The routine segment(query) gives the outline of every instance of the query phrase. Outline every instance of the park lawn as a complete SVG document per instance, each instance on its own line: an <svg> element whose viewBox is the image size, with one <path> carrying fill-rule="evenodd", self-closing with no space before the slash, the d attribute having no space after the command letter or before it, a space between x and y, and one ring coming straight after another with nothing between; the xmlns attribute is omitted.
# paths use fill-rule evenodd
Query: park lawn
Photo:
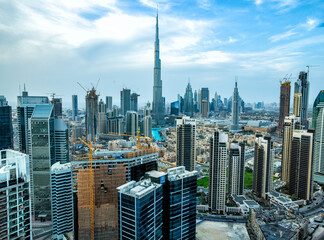
<svg viewBox="0 0 324 240"><path fill-rule="evenodd" d="M208 188L209 182L209 177L204 177L202 178L197 181L197 185L200 186L205 187L203 188Z"/></svg>
<svg viewBox="0 0 324 240"><path fill-rule="evenodd" d="M250 189L252 188L253 180L253 174L254 173L250 172L245 171L244 180L244 189Z"/></svg>

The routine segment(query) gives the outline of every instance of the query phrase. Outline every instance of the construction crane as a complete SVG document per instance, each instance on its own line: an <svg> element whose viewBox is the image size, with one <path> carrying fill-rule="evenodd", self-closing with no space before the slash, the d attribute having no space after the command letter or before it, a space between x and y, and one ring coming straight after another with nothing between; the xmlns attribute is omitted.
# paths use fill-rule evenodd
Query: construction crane
<svg viewBox="0 0 324 240"><path fill-rule="evenodd" d="M125 134L116 133L112 132L108 132L108 134L118 135L123 136L133 137L137 138L137 149L140 150L141 148L140 140L142 139L146 139L153 140L153 138L148 137L144 137L140 136L140 131L137 131L138 136L137 134L137 136Z"/></svg>
<svg viewBox="0 0 324 240"><path fill-rule="evenodd" d="M91 236L91 240L94 240L94 194L93 190L94 186L93 180L94 175L92 165L93 155L93 151L95 150L92 146L92 144L90 140L89 143L86 142L80 138L78 138L79 140L89 148L89 183L90 207L90 222Z"/></svg>
<svg viewBox="0 0 324 240"><path fill-rule="evenodd" d="M312 67L319 67L321 65L308 65L306 66L308 70L307 72L309 73L309 68Z"/></svg>

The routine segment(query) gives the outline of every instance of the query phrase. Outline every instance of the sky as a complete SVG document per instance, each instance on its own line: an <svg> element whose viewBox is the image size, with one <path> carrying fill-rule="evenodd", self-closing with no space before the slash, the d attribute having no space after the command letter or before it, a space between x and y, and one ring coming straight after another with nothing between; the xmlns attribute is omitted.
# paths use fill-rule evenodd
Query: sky
<svg viewBox="0 0 324 240"><path fill-rule="evenodd" d="M210 100L216 92L223 98L232 96L236 76L240 95L245 102L279 102L280 81L289 75L293 84L296 80L300 71L307 71L306 65L315 66L309 68L310 93L309 102L312 103L320 90L324 89L324 0L161 0L157 1L145 0L131 0L127 1L109 0L0 0L0 95L5 95L10 104L15 107L19 91L25 84L30 95L49 95L54 92L57 97L63 98L63 106L68 107L72 104L71 95L78 94L80 108L84 107L85 92L76 82L88 89L96 85L101 98L113 96L113 104L120 105L120 89L129 88L140 95L139 99L140 105L152 100L153 85L154 46L156 9L158 3L160 40L160 56L162 64L163 95L168 103L176 100L178 94L184 95L189 80L194 90L207 86L210 91Z"/></svg>

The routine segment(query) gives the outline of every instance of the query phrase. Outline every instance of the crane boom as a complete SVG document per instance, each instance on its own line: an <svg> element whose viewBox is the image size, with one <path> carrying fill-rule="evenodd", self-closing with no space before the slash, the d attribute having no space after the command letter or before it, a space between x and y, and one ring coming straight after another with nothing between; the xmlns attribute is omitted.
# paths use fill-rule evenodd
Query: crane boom
<svg viewBox="0 0 324 240"><path fill-rule="evenodd" d="M87 92L89 92L78 82L77 82L79 86Z"/></svg>
<svg viewBox="0 0 324 240"><path fill-rule="evenodd" d="M134 137L137 138L137 149L140 150L141 148L140 143L140 139L148 139L152 140L152 138L148 137L144 137L140 136L139 130L138 132L137 130L138 135L136 136L132 135L124 134L109 132L107 133L110 134L124 136Z"/></svg>

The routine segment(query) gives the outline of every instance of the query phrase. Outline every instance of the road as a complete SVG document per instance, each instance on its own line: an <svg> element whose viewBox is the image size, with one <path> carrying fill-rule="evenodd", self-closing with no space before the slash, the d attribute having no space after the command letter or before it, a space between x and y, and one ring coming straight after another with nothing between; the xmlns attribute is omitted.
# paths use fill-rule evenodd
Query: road
<svg viewBox="0 0 324 240"><path fill-rule="evenodd" d="M320 194L316 196L314 201L311 204L304 207L299 210L300 213L305 216L305 215L309 215L315 213L319 211L324 210L324 194L322 193L320 193Z"/></svg>

